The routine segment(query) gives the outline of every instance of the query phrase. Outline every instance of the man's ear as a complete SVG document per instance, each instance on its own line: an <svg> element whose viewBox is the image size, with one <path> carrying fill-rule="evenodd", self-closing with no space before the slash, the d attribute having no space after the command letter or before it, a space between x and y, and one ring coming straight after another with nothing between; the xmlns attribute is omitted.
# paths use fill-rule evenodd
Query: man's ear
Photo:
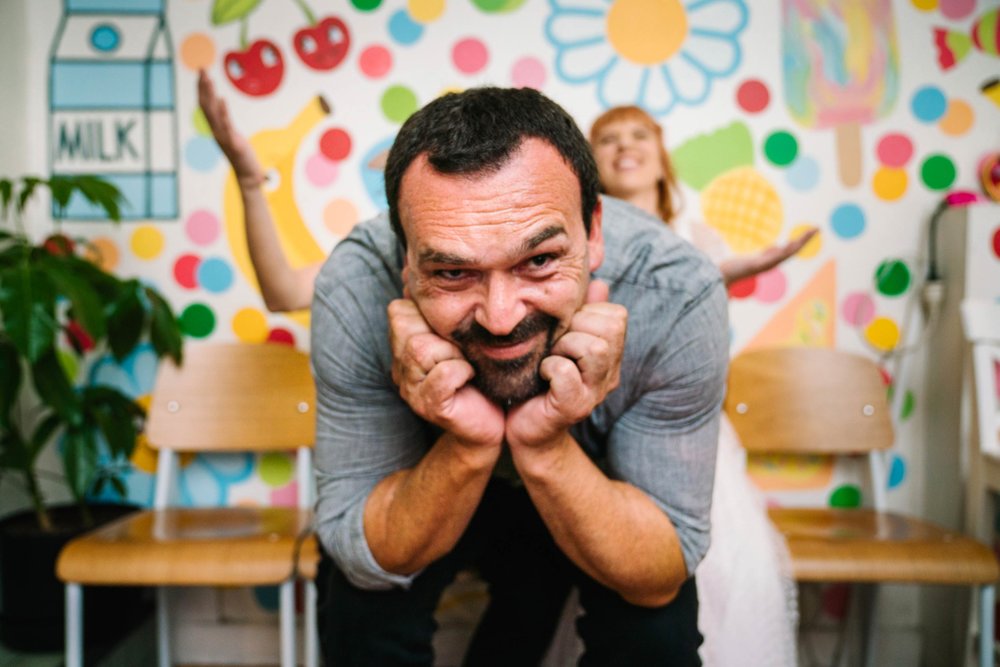
<svg viewBox="0 0 1000 667"><path fill-rule="evenodd" d="M409 266L408 253L404 252L403 257L403 264L401 272L401 276L403 292L403 298L407 299L411 298L409 288L410 268Z"/></svg>
<svg viewBox="0 0 1000 667"><path fill-rule="evenodd" d="M604 247L602 225L602 199L599 195L591 218L588 239L589 272L593 272L597 270L603 262L604 254Z"/></svg>

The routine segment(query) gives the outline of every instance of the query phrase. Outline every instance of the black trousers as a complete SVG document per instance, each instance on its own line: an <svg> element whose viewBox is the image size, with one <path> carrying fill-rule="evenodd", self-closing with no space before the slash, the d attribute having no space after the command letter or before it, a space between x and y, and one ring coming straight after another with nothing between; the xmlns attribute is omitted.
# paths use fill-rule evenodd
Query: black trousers
<svg viewBox="0 0 1000 667"><path fill-rule="evenodd" d="M360 667L431 666L433 662L432 637L436 627L434 613L443 591L463 568L476 568L488 585L490 600L465 657L465 666L529 667L542 662L571 587L578 586L584 614L577 620L577 631L586 645L580 667L629 666L696 667L701 665L697 651L703 639L697 628L698 604L694 578L688 579L673 602L660 608L637 607L583 573L558 548L524 490L496 478L489 485L468 528L453 551L424 569L408 590L367 591L353 586L325 554L319 569L319 632L325 664L330 667Z"/></svg>

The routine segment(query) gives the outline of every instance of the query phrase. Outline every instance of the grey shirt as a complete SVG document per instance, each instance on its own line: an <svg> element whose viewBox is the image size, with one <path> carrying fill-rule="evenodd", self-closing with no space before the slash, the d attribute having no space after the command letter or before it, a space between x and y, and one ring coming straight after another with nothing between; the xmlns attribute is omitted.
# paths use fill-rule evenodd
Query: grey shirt
<svg viewBox="0 0 1000 667"><path fill-rule="evenodd" d="M626 481L645 492L669 517L677 531L688 572L693 572L709 545L709 519L720 408L728 359L727 297L718 270L709 260L670 231L662 222L621 201L604 196L603 231L606 257L594 276L609 284L610 300L628 308L628 330L621 370L621 384L586 420L573 426L572 435L610 478ZM318 492L316 527L323 546L352 583L367 590L409 585L415 575L401 576L384 571L373 558L363 531L363 507L373 487L392 472L415 465L438 437L440 431L415 415L401 398L392 378L386 307L390 301L401 296L402 249L391 230L386 213L359 225L336 247L317 277L312 312L312 360L317 389L316 469Z"/></svg>

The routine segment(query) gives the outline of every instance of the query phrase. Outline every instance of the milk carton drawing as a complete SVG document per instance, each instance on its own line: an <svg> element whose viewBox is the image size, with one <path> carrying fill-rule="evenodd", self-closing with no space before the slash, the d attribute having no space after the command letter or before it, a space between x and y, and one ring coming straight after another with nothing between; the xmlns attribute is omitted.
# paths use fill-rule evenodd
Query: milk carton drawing
<svg viewBox="0 0 1000 667"><path fill-rule="evenodd" d="M173 51L166 19L166 0L64 0L64 12L52 45L49 73L50 127L50 171L53 175L92 174L106 178L121 189L128 203L122 209L123 220L172 219L178 218L178 158ZM101 211L77 195L62 213L64 220L103 220Z"/></svg>

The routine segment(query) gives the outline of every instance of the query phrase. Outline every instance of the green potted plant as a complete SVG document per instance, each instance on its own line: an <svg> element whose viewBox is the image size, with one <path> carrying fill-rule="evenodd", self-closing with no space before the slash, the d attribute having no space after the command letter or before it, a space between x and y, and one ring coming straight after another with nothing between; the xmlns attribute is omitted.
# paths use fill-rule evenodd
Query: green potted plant
<svg viewBox="0 0 1000 667"><path fill-rule="evenodd" d="M114 185L95 176L73 176L0 178L0 327L0 483L16 482L25 493L32 509L0 520L0 641L12 648L30 650L57 648L61 641L62 587L54 580L54 558L65 541L95 525L95 506L87 501L108 485L124 498L126 489L119 474L133 450L145 411L132 399L111 386L78 386L59 358L72 353L85 362L109 353L120 362L147 339L158 357L181 362L182 336L177 320L163 295L136 279L121 279L80 255L86 246L57 231L36 244L24 230L23 214L41 192L49 191L55 221L73 197L82 197L117 222L124 197ZM43 495L40 475L61 480L74 503L52 507ZM42 471L38 465L43 450L55 445L62 472ZM39 569L50 578L55 589L43 594L35 575L25 575L27 566ZM29 599L10 599L24 590ZM25 539L40 549L36 554ZM58 623L55 633L47 624Z"/></svg>

